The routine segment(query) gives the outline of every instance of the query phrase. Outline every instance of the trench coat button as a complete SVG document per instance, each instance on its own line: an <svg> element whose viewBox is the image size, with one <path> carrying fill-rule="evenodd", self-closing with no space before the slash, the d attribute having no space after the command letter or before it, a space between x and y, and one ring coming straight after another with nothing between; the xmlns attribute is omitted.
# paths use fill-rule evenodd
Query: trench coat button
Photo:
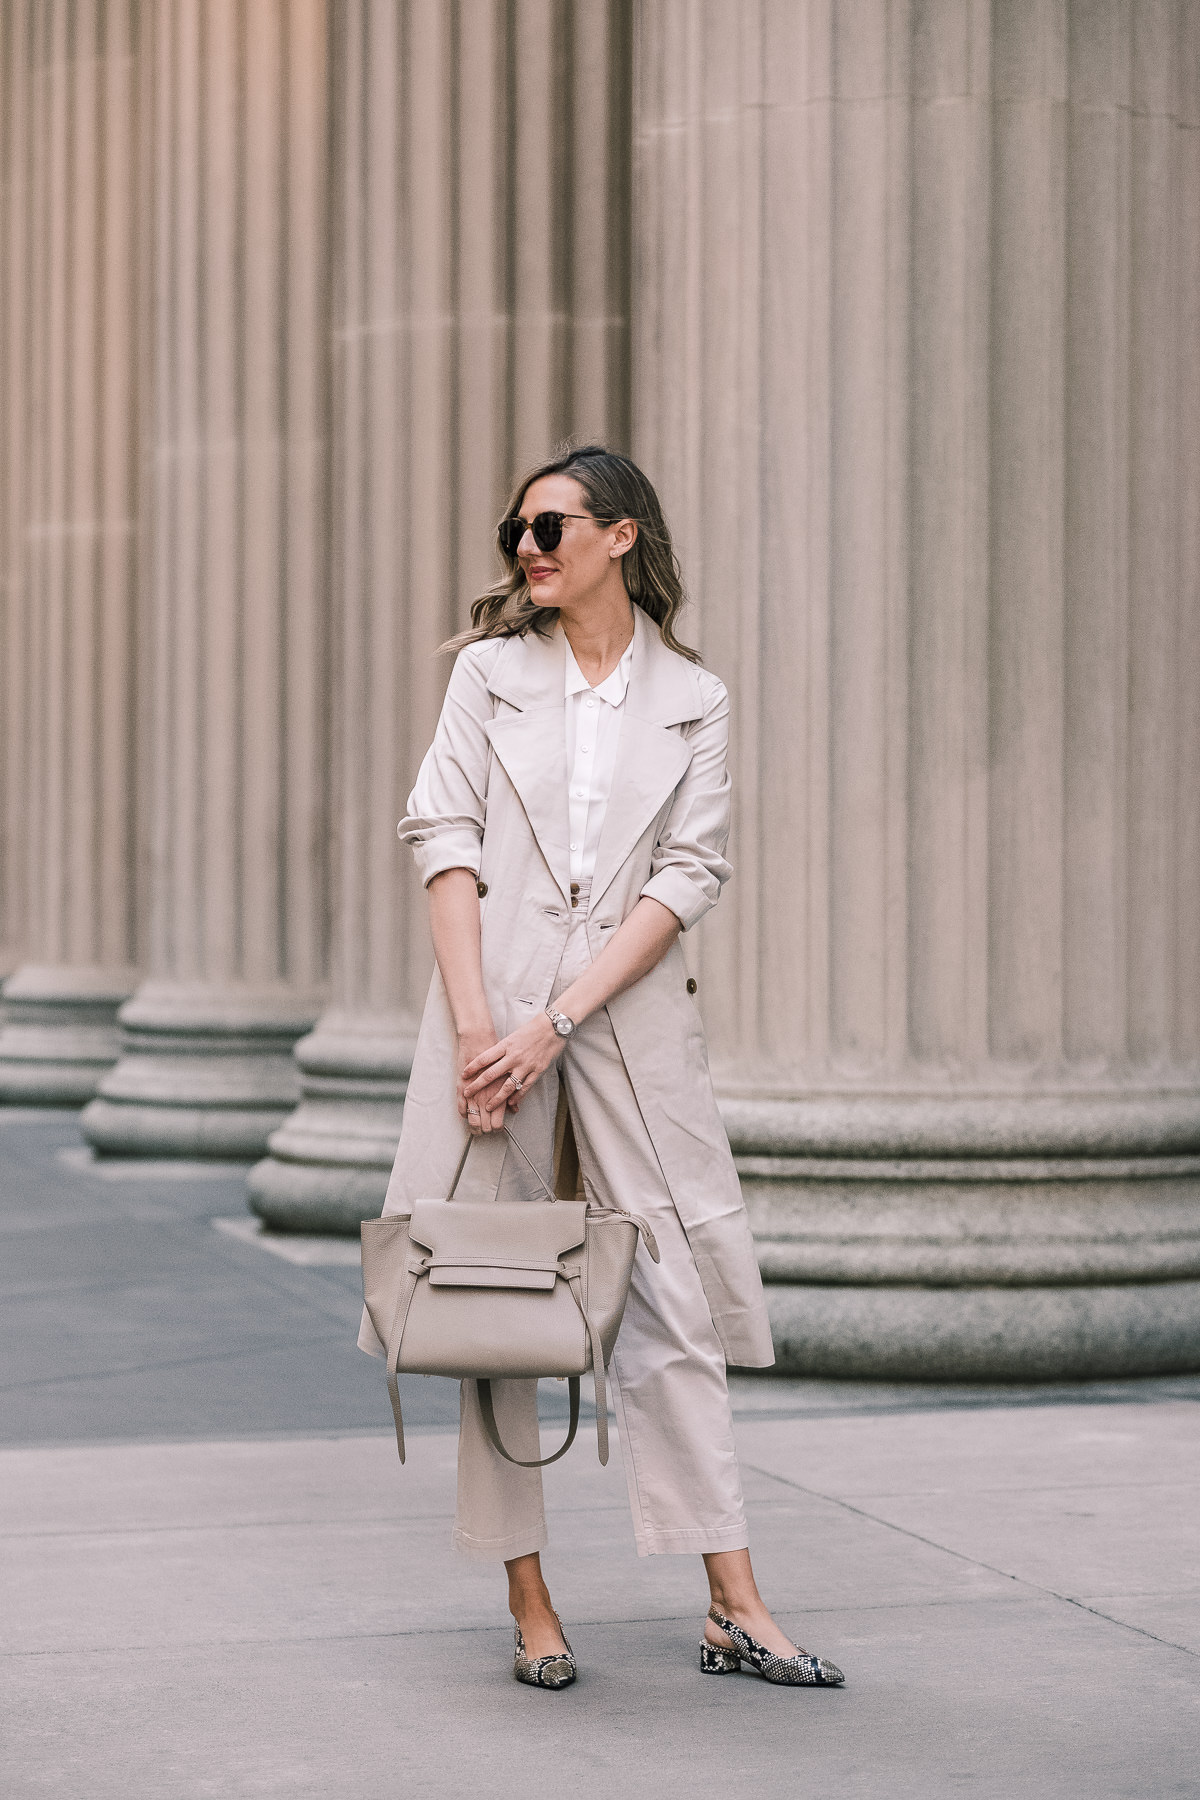
<svg viewBox="0 0 1200 1800"><path fill-rule="evenodd" d="M477 880L477 893L480 898L486 897L488 891L488 884L481 880Z"/></svg>
<svg viewBox="0 0 1200 1800"><path fill-rule="evenodd" d="M698 990L698 983L694 977L689 977L686 982L686 990L689 995L695 995Z"/></svg>

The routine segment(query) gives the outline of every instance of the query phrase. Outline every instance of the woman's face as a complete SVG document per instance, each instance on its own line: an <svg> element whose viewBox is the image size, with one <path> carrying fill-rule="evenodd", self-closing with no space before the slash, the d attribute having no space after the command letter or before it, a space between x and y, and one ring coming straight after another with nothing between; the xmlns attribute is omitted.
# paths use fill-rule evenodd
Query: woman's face
<svg viewBox="0 0 1200 1800"><path fill-rule="evenodd" d="M578 483L568 475L556 474L534 481L526 491L520 507L520 517L529 523L541 512L563 513L564 517L560 544L550 553L539 549L530 530L526 529L518 547L518 559L526 576L535 605L570 608L584 603L615 580L620 581L620 557L634 541L637 527L629 521L604 526L588 516L586 500Z"/></svg>

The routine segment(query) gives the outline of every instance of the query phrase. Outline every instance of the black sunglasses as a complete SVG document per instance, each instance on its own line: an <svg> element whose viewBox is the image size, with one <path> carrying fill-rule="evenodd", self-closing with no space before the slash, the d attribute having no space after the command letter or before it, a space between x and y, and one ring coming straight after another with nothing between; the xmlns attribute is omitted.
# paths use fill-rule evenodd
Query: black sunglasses
<svg viewBox="0 0 1200 1800"><path fill-rule="evenodd" d="M548 553L556 550L561 541L564 520L568 518L584 519L590 515L573 515L552 511L543 511L528 522L518 516L511 516L501 521L498 528L500 546L505 555L515 559L526 529L530 531L539 550Z"/></svg>

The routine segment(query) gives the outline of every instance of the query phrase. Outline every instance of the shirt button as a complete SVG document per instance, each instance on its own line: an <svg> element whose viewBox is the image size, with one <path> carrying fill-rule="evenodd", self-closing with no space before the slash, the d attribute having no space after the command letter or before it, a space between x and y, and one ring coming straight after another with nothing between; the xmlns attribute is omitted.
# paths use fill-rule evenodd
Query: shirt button
<svg viewBox="0 0 1200 1800"><path fill-rule="evenodd" d="M596 703L593 698L589 698L585 703L588 708L594 708Z"/></svg>
<svg viewBox="0 0 1200 1800"><path fill-rule="evenodd" d="M694 977L689 977L686 982L686 990L689 995L695 995L698 990L698 983Z"/></svg>
<svg viewBox="0 0 1200 1800"><path fill-rule="evenodd" d="M577 851L579 847L577 843L572 843L568 846L572 852Z"/></svg>
<svg viewBox="0 0 1200 1800"><path fill-rule="evenodd" d="M589 753L589 746L583 745L581 748L581 754L585 755Z"/></svg>

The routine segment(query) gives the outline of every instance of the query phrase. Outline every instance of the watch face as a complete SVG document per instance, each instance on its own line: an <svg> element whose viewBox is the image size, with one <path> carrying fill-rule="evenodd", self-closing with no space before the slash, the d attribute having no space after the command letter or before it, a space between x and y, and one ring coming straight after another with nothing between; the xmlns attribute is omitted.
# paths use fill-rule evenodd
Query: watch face
<svg viewBox="0 0 1200 1800"><path fill-rule="evenodd" d="M556 1031L560 1036L565 1038L570 1036L574 1030L573 1022L559 1014L554 1021Z"/></svg>

